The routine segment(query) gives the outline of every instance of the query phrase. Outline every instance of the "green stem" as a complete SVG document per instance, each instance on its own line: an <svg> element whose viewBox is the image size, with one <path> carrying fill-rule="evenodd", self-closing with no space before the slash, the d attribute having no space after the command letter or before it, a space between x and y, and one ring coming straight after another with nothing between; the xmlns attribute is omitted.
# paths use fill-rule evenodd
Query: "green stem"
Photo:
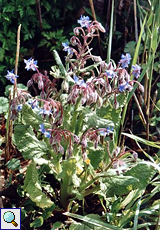
<svg viewBox="0 0 160 230"><path fill-rule="evenodd" d="M81 112L79 115L78 121L76 125L75 132L76 135L78 135L80 131L81 129L82 131L83 120L84 116L85 115Z"/></svg>
<svg viewBox="0 0 160 230"><path fill-rule="evenodd" d="M72 133L75 129L77 119L78 113L78 111L77 110L81 101L82 95L80 96L79 97L77 101L74 109L73 116L71 122L70 130Z"/></svg>

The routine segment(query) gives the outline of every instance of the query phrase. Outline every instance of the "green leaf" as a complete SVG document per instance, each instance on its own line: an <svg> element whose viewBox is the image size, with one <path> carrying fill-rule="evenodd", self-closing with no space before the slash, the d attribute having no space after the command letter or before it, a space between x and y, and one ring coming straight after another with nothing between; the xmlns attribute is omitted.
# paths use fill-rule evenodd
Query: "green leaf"
<svg viewBox="0 0 160 230"><path fill-rule="evenodd" d="M118 127L121 120L121 115L122 109L126 101L126 95L123 93L119 94L118 94L116 98L118 105L119 103L119 107L120 108L116 109L110 105L106 106L108 107L103 107L99 109L96 110L96 113L98 116L111 121L115 124L114 125L115 128ZM114 97L111 97L110 100L110 102L113 106L114 101Z"/></svg>
<svg viewBox="0 0 160 230"><path fill-rule="evenodd" d="M39 141L35 135L32 129L29 125L24 125L18 124L20 125L15 125L14 130L14 135L15 145L17 146L18 150L22 152L24 158L27 159L34 159L35 161L40 158L46 154L47 154L47 146L43 141Z"/></svg>
<svg viewBox="0 0 160 230"><path fill-rule="evenodd" d="M91 162L91 165L95 168L93 169L97 169L99 164L102 160L104 156L105 155L104 150L93 150L89 149L88 159L89 158Z"/></svg>
<svg viewBox="0 0 160 230"><path fill-rule="evenodd" d="M91 228L86 225L81 223L75 223L77 222L73 223L70 225L69 230L90 230L93 228Z"/></svg>
<svg viewBox="0 0 160 230"><path fill-rule="evenodd" d="M89 129L90 127L101 128L111 126L112 126L113 128L114 124L112 120L105 119L98 116L95 111L92 111L88 108L83 108L82 113L83 111L84 117L83 122L84 120L84 122L87 126Z"/></svg>
<svg viewBox="0 0 160 230"><path fill-rule="evenodd" d="M43 123L44 122L41 116L35 113L29 105L25 104L23 106L22 113L23 119L26 123L26 124L30 125L37 130L39 129L39 125Z"/></svg>
<svg viewBox="0 0 160 230"><path fill-rule="evenodd" d="M131 41L127 43L124 49L125 54L126 53L130 53L132 57L134 56L136 45L137 43L135 41ZM143 50L143 47L140 43L140 46L138 52L139 56L141 54Z"/></svg>
<svg viewBox="0 0 160 230"><path fill-rule="evenodd" d="M141 43L141 41L144 29L146 22L147 16L146 16L141 27L141 29L139 37L135 50L133 59L132 64L133 65L135 65L137 62L138 57Z"/></svg>
<svg viewBox="0 0 160 230"><path fill-rule="evenodd" d="M67 73L60 58L56 50L53 50L53 54L56 62L61 72L62 76L60 77L64 76L64 79L67 75Z"/></svg>
<svg viewBox="0 0 160 230"><path fill-rule="evenodd" d="M145 161L143 162L138 162L138 164L137 165L133 167L124 174L124 176L131 176L138 179L139 181L138 186L137 188L141 189L145 189L145 188L149 183L151 179L156 172L153 166L149 165L148 166L148 162L145 163Z"/></svg>
<svg viewBox="0 0 160 230"><path fill-rule="evenodd" d="M48 219L51 215L53 211L55 208L55 204L53 203L54 204L50 207L45 209L42 215L42 216L44 220Z"/></svg>
<svg viewBox="0 0 160 230"><path fill-rule="evenodd" d="M20 168L20 160L19 160L15 158L12 159L6 163L6 166L9 168L7 169L15 170Z"/></svg>
<svg viewBox="0 0 160 230"><path fill-rule="evenodd" d="M159 27L158 27L155 25L153 33L153 37L151 38L152 44L151 42L153 52L156 52L157 47L158 43L159 33L158 34L159 30Z"/></svg>
<svg viewBox="0 0 160 230"><path fill-rule="evenodd" d="M13 95L13 91L14 87L13 85L7 85L5 88L5 96L8 97L11 90L11 95ZM28 88L24 85L20 83L16 85L18 86L17 87L18 89L22 89L27 90Z"/></svg>
<svg viewBox="0 0 160 230"><path fill-rule="evenodd" d="M36 166L34 162L33 162L28 166L27 170L23 188L28 194L29 198L34 202L35 202L37 206L44 209L45 208L51 207L53 204L53 203L42 191L41 186L38 179L38 174Z"/></svg>
<svg viewBox="0 0 160 230"><path fill-rule="evenodd" d="M132 176L128 175L124 176L114 176L110 178L107 178L103 180L102 181L104 185L105 183L106 189L104 189L104 192L106 192L106 195L109 196L113 197L115 195L120 195L120 196L128 194L129 192L139 185L139 180L136 178Z"/></svg>
<svg viewBox="0 0 160 230"><path fill-rule="evenodd" d="M9 107L8 100L8 99L4 97L0 97L0 114L6 113L8 110L8 105Z"/></svg>
<svg viewBox="0 0 160 230"><path fill-rule="evenodd" d="M44 217L39 216L41 217L36 218L30 225L31 229L33 226L34 228L41 227L42 226L44 221L43 218Z"/></svg>
<svg viewBox="0 0 160 230"><path fill-rule="evenodd" d="M60 229L60 226L61 228L63 224L61 224L63 223L58 221L54 223L53 226L51 230L55 230Z"/></svg>

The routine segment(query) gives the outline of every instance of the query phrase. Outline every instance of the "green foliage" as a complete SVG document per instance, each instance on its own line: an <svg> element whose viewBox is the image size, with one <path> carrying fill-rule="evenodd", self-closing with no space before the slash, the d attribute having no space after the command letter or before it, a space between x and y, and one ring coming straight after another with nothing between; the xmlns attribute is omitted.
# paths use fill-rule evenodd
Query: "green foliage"
<svg viewBox="0 0 160 230"><path fill-rule="evenodd" d="M87 124L88 127L97 127L95 128L105 127L112 126L113 128L114 124L113 121L106 118L102 118L98 116L97 116L96 112L92 111L91 110L87 108L83 108L82 113L83 111L84 117L84 123Z"/></svg>
<svg viewBox="0 0 160 230"><path fill-rule="evenodd" d="M20 169L20 160L19 160L15 158L12 159L6 163L6 166L9 168L7 169L15 170Z"/></svg>
<svg viewBox="0 0 160 230"><path fill-rule="evenodd" d="M104 179L103 182L105 185L106 190L105 192L107 196L111 197L115 195L119 195L120 196L128 194L128 193L139 185L139 181L136 177L128 176L112 176L114 177Z"/></svg>
<svg viewBox="0 0 160 230"><path fill-rule="evenodd" d="M150 166L146 163L148 162L141 162L139 163L135 166L133 167L124 174L126 176L132 176L138 179L139 181L137 188L141 189L145 189L148 184L154 175L155 174L155 170L153 166Z"/></svg>
<svg viewBox="0 0 160 230"><path fill-rule="evenodd" d="M67 38L64 34L64 20L72 20L74 10L82 4L77 1L71 2L66 2L65 0L55 1L51 1L45 0L41 2L39 6L37 5L36 1L30 0L26 1L22 0L2 0L0 3L0 7L2 10L0 16L0 22L1 26L0 31L0 39L1 43L0 52L0 59L1 63L0 70L0 79L3 84L5 84L6 80L4 76L7 70L12 70L15 63L16 37L18 25L22 24L21 37L21 44L20 53L27 57L28 53L33 53L33 47L42 46L52 51L54 49L61 50L61 43ZM41 14L37 13L38 6L41 10ZM38 18L41 18L42 23L41 25ZM64 13L65 18L61 17ZM43 32L40 31L43 29Z"/></svg>
<svg viewBox="0 0 160 230"><path fill-rule="evenodd" d="M15 143L17 147L22 153L24 158L27 159L32 159L36 161L47 154L47 147L45 143L46 142L40 141L38 140L34 133L32 129L29 125L25 125L19 124L20 125L16 125L14 129L14 137ZM42 162L45 162L45 160L42 160Z"/></svg>
<svg viewBox="0 0 160 230"><path fill-rule="evenodd" d="M37 218L30 224L31 229L32 227L36 228L39 227L43 225L43 218L41 216Z"/></svg>
<svg viewBox="0 0 160 230"><path fill-rule="evenodd" d="M100 163L104 158L105 153L104 150L104 149L97 150L91 149L89 149L89 152L88 157L91 161L91 165L95 168L93 169L97 169Z"/></svg>
<svg viewBox="0 0 160 230"><path fill-rule="evenodd" d="M35 228L41 227L54 211L82 222L74 222L67 228L71 230L92 229L98 230L109 229L113 230L128 229L137 229L151 225L156 225L159 213L159 200L152 202L154 197L159 193L159 175L155 174L160 171L158 154L154 159L143 151L148 156L148 161L141 160L131 148L125 145L125 140L121 138L121 135L134 139L137 143L141 143L156 148L160 148L159 142L147 140L135 135L122 132L128 106L130 100L137 88L138 84L134 86L131 92L120 92L118 74L115 79L107 77L104 63L100 58L97 62L94 55L89 59L92 50L87 45L83 52L78 53L77 47L77 59L67 56L65 66L62 62L57 50L61 49L61 42L67 39L63 32L64 18L60 18L63 12L63 0L57 1L41 1L42 13L43 39L38 41L38 46L44 46L54 53L55 64L50 73L54 78L61 79L62 83L61 88L54 96L50 97L46 95L54 90L49 88L50 79L43 75L43 82L38 80L38 86L40 91L40 84L46 84L43 91L44 95L38 96L32 99L39 101L39 107L34 110L29 106L26 98L21 94L16 96L26 100L21 111L17 111L19 116L14 123L13 141L19 151L25 159L29 161L26 173L23 186L18 186L18 194L25 198L23 217L32 212L30 227ZM150 67L153 69L156 50L159 42L158 32L153 22L158 22L158 18L151 10L149 14L145 15L137 45L132 41L126 45L125 52L129 52L134 56L132 64L136 62L142 52L141 46L149 52L149 57L138 81L141 81ZM11 1L10 7L5 6L0 17L6 16L7 30L11 23L12 11L19 12L20 19L26 23L26 32L32 20L31 34L22 32L22 39L27 42L29 38L34 38L36 29L39 23L35 16L35 1L22 2L24 9L19 5L15 5L22 0ZM85 103L81 103L84 91L77 95L71 94L76 100L72 103L68 98L69 91L71 92L73 84L78 91L82 82L75 83L73 75L89 80L97 93L96 97L91 89L92 95L88 92ZM19 159L13 158L5 165L12 170L21 170ZM5 53L9 51L6 42L0 51L0 60L4 61ZM65 1L65 13L73 10L76 4ZM101 215L93 214L87 215L88 208L91 203L95 213L100 208ZM107 84L101 85L100 81L92 82L92 79L97 80L97 76L110 84L111 89L106 90ZM107 59L110 60L112 30L110 27L110 35ZM55 222L52 229L65 228L63 223ZM149 36L143 41L147 23L148 32L153 40L149 42ZM11 36L15 39L14 31L10 30L6 36ZM112 2L111 27L113 26L113 0ZM13 111L19 102L13 99ZM6 95L9 95L9 88L14 88L10 86L6 88ZM97 98L102 100L102 105L98 105ZM114 131L107 132L109 127L114 127ZM49 114L41 114L47 108ZM52 176L51 182L47 180L47 176ZM151 184L151 193L146 187ZM101 94L97 94L102 88L104 92ZM102 128L107 134L100 133ZM8 104L4 98L2 104ZM47 13L52 10L53 16ZM140 220L144 220L144 224L140 224ZM29 14L30 20L25 21ZM0 36L4 41L3 32ZM10 183L12 182L12 176L9 177ZM44 129L38 126L44 124ZM49 133L49 140L45 134ZM92 102L93 95L96 99ZM85 84L84 90L88 90ZM83 213L83 216L75 213ZM119 76L126 78L130 76ZM158 68L158 63L154 67Z"/></svg>
<svg viewBox="0 0 160 230"><path fill-rule="evenodd" d="M53 204L53 202L48 198L47 197L42 191L42 189L38 179L38 175L36 166L34 162L33 162L28 166L27 170L26 175L24 182L24 186L23 187L24 191L26 191L31 200L36 203L37 206L44 209L44 208L51 207ZM41 218L36 221L36 224L41 224L42 218Z"/></svg>
<svg viewBox="0 0 160 230"><path fill-rule="evenodd" d="M41 227L43 225L44 221L50 217L52 213L55 208L55 204L54 203L51 207L43 209L43 214L40 216L34 219L34 220L31 224L30 222L30 227L37 228L37 227Z"/></svg>
<svg viewBox="0 0 160 230"><path fill-rule="evenodd" d="M56 32L50 32L52 31L46 32L42 32L43 37L43 41L42 39L39 45L41 48L41 46L45 46L51 51L55 50L53 49L60 50L62 46L62 42L63 42L67 39L65 38L67 37L62 34L64 33L62 29L59 29L61 30L57 30Z"/></svg>
<svg viewBox="0 0 160 230"><path fill-rule="evenodd" d="M11 97L13 94L14 86L12 85L7 85L5 88L5 96L8 97L10 93L11 90ZM27 90L28 88L23 84L19 83L18 85L17 83L17 89Z"/></svg>
<svg viewBox="0 0 160 230"><path fill-rule="evenodd" d="M127 43L124 49L125 54L126 53L130 53L132 57L134 56L135 52L136 44L138 44L134 41L131 41ZM141 44L138 51L138 55L141 55L142 54L143 48L142 44Z"/></svg>
<svg viewBox="0 0 160 230"><path fill-rule="evenodd" d="M27 105L23 105L22 113L23 119L26 124L30 125L36 129L37 130L39 129L39 125L43 123L43 121L42 117L33 111L30 106L26 104Z"/></svg>
<svg viewBox="0 0 160 230"><path fill-rule="evenodd" d="M0 114L5 114L8 110L9 106L8 99L4 97L0 97Z"/></svg>

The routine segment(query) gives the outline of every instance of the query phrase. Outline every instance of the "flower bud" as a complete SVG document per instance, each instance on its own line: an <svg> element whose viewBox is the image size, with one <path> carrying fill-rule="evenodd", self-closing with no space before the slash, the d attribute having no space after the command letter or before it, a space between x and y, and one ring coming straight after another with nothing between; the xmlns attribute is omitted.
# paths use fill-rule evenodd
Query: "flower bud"
<svg viewBox="0 0 160 230"><path fill-rule="evenodd" d="M141 84L139 84L139 87L138 87L141 92L144 93L144 86Z"/></svg>
<svg viewBox="0 0 160 230"><path fill-rule="evenodd" d="M66 92L68 92L69 88L69 85L67 81L65 80L64 80L61 85L62 89Z"/></svg>
<svg viewBox="0 0 160 230"><path fill-rule="evenodd" d="M40 79L38 83L38 89L41 90L44 88L44 84L42 80Z"/></svg>
<svg viewBox="0 0 160 230"><path fill-rule="evenodd" d="M42 99L46 99L45 98L46 95L44 91L41 91L40 96Z"/></svg>
<svg viewBox="0 0 160 230"><path fill-rule="evenodd" d="M98 28L101 32L105 33L106 31L104 27L103 27L101 23L98 23Z"/></svg>
<svg viewBox="0 0 160 230"><path fill-rule="evenodd" d="M30 79L27 83L27 87L29 88L33 83L34 82Z"/></svg>
<svg viewBox="0 0 160 230"><path fill-rule="evenodd" d="M70 41L73 46L75 46L77 44L76 37L74 36L72 37L71 37Z"/></svg>
<svg viewBox="0 0 160 230"><path fill-rule="evenodd" d="M138 156L137 152L134 151L132 155L135 161L137 160Z"/></svg>
<svg viewBox="0 0 160 230"><path fill-rule="evenodd" d="M59 144L59 149L60 153L64 154L64 147L63 149L62 145Z"/></svg>
<svg viewBox="0 0 160 230"><path fill-rule="evenodd" d="M73 33L74 31L75 36L79 36L79 32L80 33L78 28L76 28L78 27L74 28Z"/></svg>
<svg viewBox="0 0 160 230"><path fill-rule="evenodd" d="M113 152L113 156L114 158L118 156L120 152L120 147L116 147Z"/></svg>

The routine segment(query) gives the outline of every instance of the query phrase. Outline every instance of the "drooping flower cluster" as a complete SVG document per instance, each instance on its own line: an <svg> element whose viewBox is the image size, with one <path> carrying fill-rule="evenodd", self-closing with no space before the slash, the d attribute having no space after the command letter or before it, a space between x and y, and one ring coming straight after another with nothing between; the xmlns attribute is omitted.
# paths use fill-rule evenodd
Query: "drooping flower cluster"
<svg viewBox="0 0 160 230"><path fill-rule="evenodd" d="M100 136L101 136L105 137L112 133L113 133L113 127L107 127L105 128L101 128L95 129L91 128L86 131L82 136L81 142L80 142L82 150L83 158L85 161L87 158L86 152L87 144L88 140L95 143L94 144L95 149L96 149L98 145L100 140Z"/></svg>
<svg viewBox="0 0 160 230"><path fill-rule="evenodd" d="M75 104L76 103L78 98L81 97L82 97L82 101L81 99L82 105L86 103L88 105L93 104L91 103L96 103L97 99L97 95L98 96L93 84L92 84L88 82L84 83L86 82L82 79L78 79L75 75L74 77L75 85L73 87L70 94L69 94L68 98L68 102L71 103Z"/></svg>
<svg viewBox="0 0 160 230"><path fill-rule="evenodd" d="M120 55L122 56L117 66L113 66L111 61L108 65L99 57L91 54L91 49L89 49L89 45L94 37L98 35L97 30L100 30L101 32L105 32L105 30L99 22L95 21L92 22L88 16L83 16L77 21L82 26L74 28L74 36L70 40L72 47L67 43L62 44L64 48L63 50L68 52L66 60L69 64L69 68L68 73L72 75L75 83L72 88L69 94L68 98L68 102L75 104L79 97L82 97L81 101L82 105L87 104L85 105L97 104L100 108L102 105L104 100L111 97L112 94L114 94L115 102L116 105L116 95L123 92L132 90L135 80L131 80L129 76L133 75L137 80L140 75L141 66L135 65L132 66L131 75L128 72L126 68L130 66L129 65L131 60L131 55L128 53ZM93 63L90 68L86 65L89 60Z"/></svg>
<svg viewBox="0 0 160 230"><path fill-rule="evenodd" d="M71 157L72 153L72 147L73 143L77 143L78 141L78 137L68 130L60 129L61 128L56 128L51 130L51 134L50 143L55 152L58 153L64 154L64 146L63 148L62 143L67 143L68 147L67 149L68 153L68 156Z"/></svg>
<svg viewBox="0 0 160 230"><path fill-rule="evenodd" d="M10 118L11 120L15 120L17 117L20 110L21 112L23 105L24 103L25 105L26 101L28 101L31 97L31 96L27 91L18 89L18 93L17 97L15 97L12 101L10 108Z"/></svg>

